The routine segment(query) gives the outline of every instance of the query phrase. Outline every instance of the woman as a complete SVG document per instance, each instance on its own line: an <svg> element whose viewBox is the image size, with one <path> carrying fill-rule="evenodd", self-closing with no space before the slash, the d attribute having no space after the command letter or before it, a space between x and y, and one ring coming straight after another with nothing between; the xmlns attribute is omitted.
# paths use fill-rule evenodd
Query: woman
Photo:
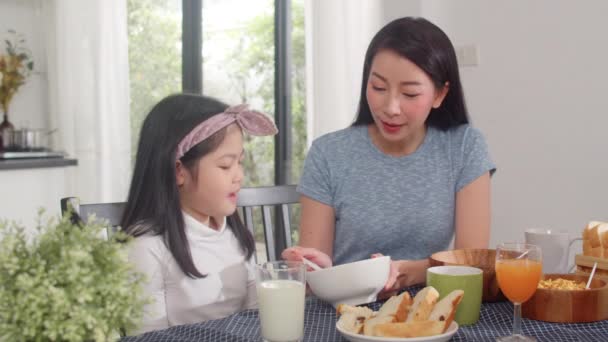
<svg viewBox="0 0 608 342"><path fill-rule="evenodd" d="M424 282L428 256L437 251L448 249L453 236L455 248L486 248L489 241L490 217L490 176L496 169L489 156L484 138L479 131L470 126L459 76L455 52L449 38L436 26L425 19L406 17L390 22L376 34L369 45L365 58L358 114L352 126L316 139L308 153L298 190L301 194L302 219L300 229L300 246L285 250L282 257L296 260L304 256L324 266L362 260L377 252L388 255L393 259L391 276L385 288L386 294L411 285Z"/></svg>

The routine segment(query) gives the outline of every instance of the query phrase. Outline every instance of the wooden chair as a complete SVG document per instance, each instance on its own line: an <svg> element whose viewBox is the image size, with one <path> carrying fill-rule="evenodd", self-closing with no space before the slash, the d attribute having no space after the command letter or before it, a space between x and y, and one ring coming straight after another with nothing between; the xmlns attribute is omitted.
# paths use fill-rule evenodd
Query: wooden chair
<svg viewBox="0 0 608 342"><path fill-rule="evenodd" d="M281 252L292 245L290 217L290 205L299 203L299 196L296 190L296 185L281 185L277 186L242 188L238 195L237 205L240 210L244 225L254 234L254 210L261 209L263 228L266 246L266 254L269 261L279 260ZM61 210L64 215L70 206L73 210L72 223L86 222L91 214L95 214L96 218L107 220L110 227L108 234L115 232L119 227L126 202L81 204L78 197L68 197L61 199ZM273 206L275 211L273 216L272 210Z"/></svg>
<svg viewBox="0 0 608 342"><path fill-rule="evenodd" d="M276 186L244 188L239 191L237 202L237 206L241 208L241 213L245 226L254 234L254 225L253 212L256 207L261 207L263 228L266 245L266 253L269 261L279 260L281 252L286 248L292 246L290 216L290 205L299 203L299 196L296 190L296 185L280 185ZM271 209L275 207L275 229L273 229L273 215Z"/></svg>

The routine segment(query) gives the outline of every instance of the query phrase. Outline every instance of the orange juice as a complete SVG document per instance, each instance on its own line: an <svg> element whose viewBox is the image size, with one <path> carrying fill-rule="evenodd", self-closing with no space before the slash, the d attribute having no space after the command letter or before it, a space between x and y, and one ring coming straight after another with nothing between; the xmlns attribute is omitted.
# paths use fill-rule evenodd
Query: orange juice
<svg viewBox="0 0 608 342"><path fill-rule="evenodd" d="M498 260L495 267L498 282L501 289L505 296L513 303L522 303L528 300L535 292L541 277L542 271L542 263L540 262L527 259L507 259L505 260Z"/></svg>

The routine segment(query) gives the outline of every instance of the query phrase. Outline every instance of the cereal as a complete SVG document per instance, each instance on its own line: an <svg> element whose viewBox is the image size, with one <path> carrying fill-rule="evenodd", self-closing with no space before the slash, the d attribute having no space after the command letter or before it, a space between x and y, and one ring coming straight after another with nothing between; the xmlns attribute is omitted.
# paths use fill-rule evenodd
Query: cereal
<svg viewBox="0 0 608 342"><path fill-rule="evenodd" d="M578 282L561 278L557 278L555 279L551 279L541 280L537 288L546 289L569 290L585 290L585 282Z"/></svg>

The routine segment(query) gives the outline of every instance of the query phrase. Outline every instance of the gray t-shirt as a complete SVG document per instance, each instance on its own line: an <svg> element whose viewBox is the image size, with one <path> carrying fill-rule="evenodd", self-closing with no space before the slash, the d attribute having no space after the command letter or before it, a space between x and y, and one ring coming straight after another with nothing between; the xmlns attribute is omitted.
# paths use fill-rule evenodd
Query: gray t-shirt
<svg viewBox="0 0 608 342"><path fill-rule="evenodd" d="M467 124L444 131L429 127L423 142L414 153L401 157L392 157L382 152L371 142L366 125L351 127L324 135L314 141L308 153L298 189L299 193L334 208L336 219L333 264L341 264L369 258L371 253L382 253L394 259L424 259L434 252L447 249L454 233L455 196L458 191L488 171L494 173L495 167L490 158L485 141L480 131Z"/></svg>

